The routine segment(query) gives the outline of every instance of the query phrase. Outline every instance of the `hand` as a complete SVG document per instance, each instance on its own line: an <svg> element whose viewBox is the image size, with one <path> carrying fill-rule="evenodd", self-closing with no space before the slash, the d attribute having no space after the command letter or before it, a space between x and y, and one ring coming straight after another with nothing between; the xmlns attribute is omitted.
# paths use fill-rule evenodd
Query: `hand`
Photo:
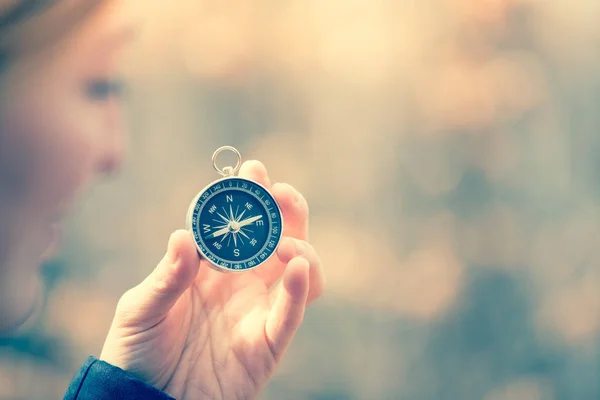
<svg viewBox="0 0 600 400"><path fill-rule="evenodd" d="M190 233L186 231L177 231L171 236L165 257L144 281L124 294L120 300L100 358L111 364L133 373L139 378L178 399L255 399L271 377L300 325L307 305L319 297L324 289L324 277L320 260L311 245L306 242L308 234L308 205L297 191L287 184L270 185L266 170L260 162L251 161L243 163L239 176L257 181L269 189L280 205L284 220L283 237L275 255L264 264L250 271L239 273L223 273L210 268L205 260L200 260Z"/></svg>

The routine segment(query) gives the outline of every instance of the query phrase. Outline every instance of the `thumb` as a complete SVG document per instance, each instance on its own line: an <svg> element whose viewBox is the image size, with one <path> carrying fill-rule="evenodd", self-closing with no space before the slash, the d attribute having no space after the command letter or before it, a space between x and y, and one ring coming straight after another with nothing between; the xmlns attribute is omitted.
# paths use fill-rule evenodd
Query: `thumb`
<svg viewBox="0 0 600 400"><path fill-rule="evenodd" d="M150 322L155 319L161 319L172 308L180 297L192 284L197 274L200 264L200 259L191 235L188 231L178 230L171 234L168 244L166 254L149 276L137 286L129 290L121 299L119 307L126 312L128 321L122 321L128 324L136 322Z"/></svg>

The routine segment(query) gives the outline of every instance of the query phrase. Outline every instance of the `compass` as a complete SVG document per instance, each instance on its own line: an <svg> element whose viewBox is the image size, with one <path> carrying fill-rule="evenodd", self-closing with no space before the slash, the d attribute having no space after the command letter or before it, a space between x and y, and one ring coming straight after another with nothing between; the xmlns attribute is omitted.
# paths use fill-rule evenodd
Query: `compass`
<svg viewBox="0 0 600 400"><path fill-rule="evenodd" d="M200 191L190 204L187 216L187 225L193 236L199 253L215 267L222 271L245 271L257 267L269 259L275 252L282 236L283 224L281 210L275 199L264 186L254 181L236 176L241 164L241 154L232 146L222 146L213 153L213 166L223 177L213 182ZM216 163L217 155L226 150L234 152L238 160L235 167L219 168Z"/></svg>

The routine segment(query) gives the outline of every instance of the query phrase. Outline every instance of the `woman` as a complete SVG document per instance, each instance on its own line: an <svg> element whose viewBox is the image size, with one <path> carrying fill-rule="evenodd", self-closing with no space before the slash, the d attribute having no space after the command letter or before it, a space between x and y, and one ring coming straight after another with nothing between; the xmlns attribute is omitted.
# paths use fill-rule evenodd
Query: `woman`
<svg viewBox="0 0 600 400"><path fill-rule="evenodd" d="M118 56L132 34L132 23L122 19L119 0L0 0L0 221L0 331L7 332L20 326L38 309L42 293L39 266L57 244L60 221L78 195L93 178L115 172L123 156L123 130L119 106L119 85L116 80ZM145 280L122 296L100 358L90 357L77 373L65 396L69 399L134 398L156 399L171 398L255 398L268 381L302 321L306 306L319 297L323 289L324 279L319 258L307 242L308 208L305 199L287 184L270 184L266 170L259 161L243 163L239 175L257 181L268 187L281 205L286 229L276 257L260 268L241 274L222 274L208 267L199 257L190 234L183 230L172 234L164 257Z"/></svg>

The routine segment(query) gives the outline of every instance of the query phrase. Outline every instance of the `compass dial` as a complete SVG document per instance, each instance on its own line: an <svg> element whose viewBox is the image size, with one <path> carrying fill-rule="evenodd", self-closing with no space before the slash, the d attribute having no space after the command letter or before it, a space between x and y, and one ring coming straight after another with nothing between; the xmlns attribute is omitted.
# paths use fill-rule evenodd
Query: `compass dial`
<svg viewBox="0 0 600 400"><path fill-rule="evenodd" d="M268 259L275 251L282 235L282 221L281 212L274 198L264 187L255 182L237 177L223 179L213 183L202 191L191 204L188 218L188 222L200 253L215 266L228 270L245 270L256 267Z"/></svg>

